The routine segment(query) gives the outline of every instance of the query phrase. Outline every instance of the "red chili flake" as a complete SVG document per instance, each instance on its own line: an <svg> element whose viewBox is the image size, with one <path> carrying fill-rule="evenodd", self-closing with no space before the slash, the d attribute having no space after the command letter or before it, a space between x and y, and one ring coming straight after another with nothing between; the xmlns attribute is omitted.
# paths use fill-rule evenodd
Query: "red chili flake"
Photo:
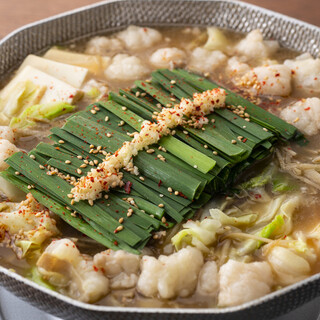
<svg viewBox="0 0 320 320"><path fill-rule="evenodd" d="M310 107L307 107L303 109L306 111L310 110Z"/></svg>
<svg viewBox="0 0 320 320"><path fill-rule="evenodd" d="M244 138L242 141L244 144L247 140L247 138Z"/></svg>
<svg viewBox="0 0 320 320"><path fill-rule="evenodd" d="M160 187L162 183L161 179L160 181L159 179L158 187Z"/></svg>
<svg viewBox="0 0 320 320"><path fill-rule="evenodd" d="M261 194L256 194L253 196L257 199L261 198L262 197Z"/></svg>
<svg viewBox="0 0 320 320"><path fill-rule="evenodd" d="M118 246L118 242L116 241L115 241L112 243L116 246Z"/></svg>
<svg viewBox="0 0 320 320"><path fill-rule="evenodd" d="M183 197L183 198L187 199L187 197L181 192L179 192L179 196Z"/></svg>
<svg viewBox="0 0 320 320"><path fill-rule="evenodd" d="M276 73L275 76L275 77L279 77L280 75L280 73Z"/></svg>
<svg viewBox="0 0 320 320"><path fill-rule="evenodd" d="M99 270L94 264L93 268L95 272L98 272Z"/></svg>
<svg viewBox="0 0 320 320"><path fill-rule="evenodd" d="M127 194L130 194L131 192L132 182L128 181L125 183L124 189Z"/></svg>
<svg viewBox="0 0 320 320"><path fill-rule="evenodd" d="M293 70L291 70L291 74L294 75L295 73L295 71Z"/></svg>

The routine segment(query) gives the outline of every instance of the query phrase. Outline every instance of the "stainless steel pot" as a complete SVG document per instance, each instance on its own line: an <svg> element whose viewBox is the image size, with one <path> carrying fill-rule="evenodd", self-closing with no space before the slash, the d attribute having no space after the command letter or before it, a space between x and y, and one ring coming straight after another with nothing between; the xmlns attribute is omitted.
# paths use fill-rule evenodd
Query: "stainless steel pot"
<svg viewBox="0 0 320 320"><path fill-rule="evenodd" d="M235 1L197 0L114 0L99 3L63 14L28 25L10 34L0 42L0 80L4 80L19 64L29 53L40 53L53 45L66 43L99 34L115 31L125 27L130 24L150 26L201 26L214 25L224 28L242 32L248 32L257 28L261 29L266 38L278 39L282 46L303 52L309 52L314 56L318 56L320 51L320 28L305 23L265 9ZM65 319L158 319L199 319L235 319L239 320L257 319L261 320L270 319L289 312L305 304L320 295L320 274L268 295L240 306L222 309L169 309L147 308L127 308L92 305L79 302L41 287L34 283L0 266L0 283L11 292L43 310Z"/></svg>

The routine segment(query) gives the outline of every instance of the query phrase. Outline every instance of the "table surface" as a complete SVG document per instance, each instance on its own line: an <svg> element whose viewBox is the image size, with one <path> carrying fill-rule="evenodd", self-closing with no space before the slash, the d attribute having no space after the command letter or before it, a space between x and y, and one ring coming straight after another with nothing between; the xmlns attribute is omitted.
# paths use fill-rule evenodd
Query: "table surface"
<svg viewBox="0 0 320 320"><path fill-rule="evenodd" d="M57 0L51 1L45 0L30 0L26 1L20 0L0 0L0 38L4 37L7 34L15 29L28 23L79 7L95 3L98 1L92 0ZM300 19L318 26L320 26L319 11L320 13L320 0L247 0L244 2L247 2L276 11Z"/></svg>

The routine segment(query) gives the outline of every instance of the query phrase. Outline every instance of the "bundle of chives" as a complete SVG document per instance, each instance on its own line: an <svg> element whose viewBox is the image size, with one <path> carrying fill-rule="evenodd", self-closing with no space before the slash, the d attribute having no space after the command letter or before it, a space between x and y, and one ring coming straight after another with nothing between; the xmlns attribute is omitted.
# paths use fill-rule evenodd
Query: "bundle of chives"
<svg viewBox="0 0 320 320"><path fill-rule="evenodd" d="M92 203L82 201L75 203L68 196L72 188L72 181L86 174L104 160L106 154L115 152L126 141L131 141L131 132L140 130L142 122L146 120L152 121L154 112L160 112L162 107L170 107L182 98L191 98L194 93L218 87L215 83L183 70L158 70L152 74L152 82L136 81L136 87L129 90L120 90L119 94L110 93L110 101L96 103L69 117L62 128L52 128L51 138L55 145L41 143L27 155L20 152L6 160L11 167L1 174L2 176L26 192L31 192L40 203L47 207L76 229L106 246L115 250L121 249L136 253L144 247L154 231L162 227L171 227L176 223L189 218L210 199L213 193L222 192L237 179L240 174L258 160L268 157L279 138L286 139L299 138L299 134L294 127L248 101L228 91L227 104L231 107L217 110L208 117L209 123L203 126L202 130L189 126L176 128L174 135L163 137L157 145L150 146L149 150L141 151L134 159L134 165L138 168L140 176L122 170L125 187L111 190L108 195ZM242 105L253 121L247 121L239 114L234 114L233 105Z"/></svg>

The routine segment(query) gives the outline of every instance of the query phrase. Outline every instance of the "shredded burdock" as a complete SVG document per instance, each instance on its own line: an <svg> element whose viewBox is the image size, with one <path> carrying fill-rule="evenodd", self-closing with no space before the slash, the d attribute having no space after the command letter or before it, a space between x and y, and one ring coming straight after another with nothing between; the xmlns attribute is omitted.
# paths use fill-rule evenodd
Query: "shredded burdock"
<svg viewBox="0 0 320 320"><path fill-rule="evenodd" d="M142 124L140 133L135 133L132 140L124 142L122 146L114 154L106 156L105 160L95 169L92 169L87 175L82 177L76 182L74 187L71 191L74 201L87 200L95 200L101 197L103 191L107 192L111 188L123 185L122 176L120 169L128 166L133 157L140 151L149 146L158 142L162 137L170 134L172 129L185 123L185 117L189 118L193 116L202 118L215 110L213 109L223 107L225 104L226 91L217 87L216 89L208 90L201 93L195 93L192 100L183 98L180 103L170 108L163 108L161 112L157 114L155 122L145 121Z"/></svg>

